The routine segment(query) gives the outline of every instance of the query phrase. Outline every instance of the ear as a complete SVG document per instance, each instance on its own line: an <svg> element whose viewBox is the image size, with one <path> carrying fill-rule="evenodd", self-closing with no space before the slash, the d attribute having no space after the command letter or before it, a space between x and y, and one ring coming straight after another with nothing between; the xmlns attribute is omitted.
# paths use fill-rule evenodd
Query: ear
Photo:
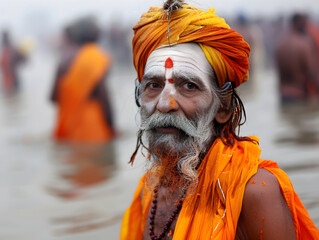
<svg viewBox="0 0 319 240"><path fill-rule="evenodd" d="M233 110L231 103L232 101L232 97L233 96L229 95L222 99L222 103L215 117L215 119L218 123L223 124L227 122L230 118L232 116Z"/></svg>
<svg viewBox="0 0 319 240"><path fill-rule="evenodd" d="M218 123L223 124L227 122L230 118L232 114L232 113L231 109L226 109L220 108L217 113L215 117L215 119Z"/></svg>
<svg viewBox="0 0 319 240"><path fill-rule="evenodd" d="M136 77L135 84L135 101L137 106L140 107L141 107L140 96L141 93L140 92L141 84Z"/></svg>

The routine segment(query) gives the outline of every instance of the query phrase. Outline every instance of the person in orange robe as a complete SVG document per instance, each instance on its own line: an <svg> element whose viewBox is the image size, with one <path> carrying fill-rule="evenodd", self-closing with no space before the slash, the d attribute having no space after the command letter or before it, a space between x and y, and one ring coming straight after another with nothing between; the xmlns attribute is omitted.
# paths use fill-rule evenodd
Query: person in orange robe
<svg viewBox="0 0 319 240"><path fill-rule="evenodd" d="M144 148L144 155L147 163L146 173L141 179L134 195L133 200L123 217L120 240L159 240L163 239L184 240L209 240L260 239L264 240L319 239L319 232L295 192L287 175L272 161L260 159L259 139L255 137L239 137L237 132L245 116L244 106L236 92L236 87L248 80L249 58L250 48L241 35L230 29L224 20L216 15L213 8L204 11L177 0L168 0L163 7L151 7L149 11L143 15L134 27L135 34L133 40L133 58L138 77L136 84L136 101L140 109L140 125L136 149L131 158L132 165L140 147Z"/></svg>
<svg viewBox="0 0 319 240"><path fill-rule="evenodd" d="M114 132L111 107L108 94L105 88L105 78L109 70L111 63L111 57L97 45L98 33L97 27L93 21L89 21L85 19L77 22L65 29L65 35L67 40L63 53L53 89L52 96L52 100L58 104L58 115L53 137L59 142L63 141L77 143L108 143L114 136Z"/></svg>

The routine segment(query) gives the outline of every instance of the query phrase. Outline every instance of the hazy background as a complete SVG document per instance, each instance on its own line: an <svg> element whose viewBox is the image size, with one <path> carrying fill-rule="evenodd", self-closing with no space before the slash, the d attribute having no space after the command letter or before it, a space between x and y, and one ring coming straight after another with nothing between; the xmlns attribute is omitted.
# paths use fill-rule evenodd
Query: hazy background
<svg viewBox="0 0 319 240"><path fill-rule="evenodd" d="M163 1L140 0L110 1L93 0L87 1L63 0L0 0L0 30L9 29L15 44L29 43L30 51L27 62L19 69L21 84L19 92L15 94L7 94L0 88L0 240L15 240L38 239L45 240L58 239L87 240L118 239L122 214L130 202L139 177L143 172L143 160L139 157L132 168L127 163L135 147L137 125L135 123L137 108L134 101L134 82L136 74L132 66L131 49L132 28L142 14L151 6L161 6ZM279 107L278 80L273 53L276 42L287 29L288 18L295 10L307 13L315 22L319 23L319 0L270 0L266 1L246 0L232 0L206 1L186 1L204 10L214 6L218 15L225 18L232 27L236 28L236 19L242 15L252 23L255 45L252 49L254 71L248 83L239 89L247 111L247 122L242 129L242 135L257 135L261 138L262 157L274 160L287 172L298 194L307 208L317 227L319 226L319 112L311 109L286 113ZM120 134L114 143L115 155L112 164L89 163L90 167L94 166L105 173L105 180L83 188L72 178L64 178L65 174L80 170L87 171L89 166L69 162L69 149L54 144L51 138L56 116L56 109L49 99L55 73L60 54L61 32L63 27L79 17L88 15L97 17L103 33L100 43L113 57L113 64L107 80L107 84L114 110L116 126Z"/></svg>
<svg viewBox="0 0 319 240"><path fill-rule="evenodd" d="M128 0L114 1L93 0L80 2L75 0L49 0L45 1L37 0L12 0L8 1L0 0L0 7L1 11L0 20L0 26L14 29L15 34L22 36L26 35L37 36L50 35L59 30L66 22L70 21L79 16L91 14L95 15L100 19L101 23L108 24L115 23L115 21L121 21L115 24L133 25L142 13L146 11L151 6L159 6L163 4L163 1L157 0L138 0L132 1ZM276 17L280 15L287 15L294 11L305 11L314 16L318 16L319 8L319 2L314 0L271 0L264 2L259 2L252 0L233 0L213 1L204 0L200 1L185 1L204 10L214 6L218 14L224 16L232 16L242 12L251 17Z"/></svg>

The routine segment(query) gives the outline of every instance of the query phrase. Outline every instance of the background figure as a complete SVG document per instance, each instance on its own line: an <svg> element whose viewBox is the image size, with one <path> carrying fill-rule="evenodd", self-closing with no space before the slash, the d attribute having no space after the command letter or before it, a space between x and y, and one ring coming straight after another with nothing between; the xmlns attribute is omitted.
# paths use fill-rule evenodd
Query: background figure
<svg viewBox="0 0 319 240"><path fill-rule="evenodd" d="M289 103L303 102L311 98L309 88L310 84L318 90L318 82L316 82L316 78L315 61L311 39L307 33L306 26L306 16L301 14L294 14L291 19L291 30L280 40L276 50L276 57L278 68L280 83L280 94L282 104Z"/></svg>
<svg viewBox="0 0 319 240"><path fill-rule="evenodd" d="M242 35L245 40L249 45L251 50L251 53L249 57L250 66L249 67L249 71L250 81L247 82L247 84L252 84L252 82L256 81L257 76L256 72L261 69L264 65L263 59L264 57L264 49L263 34L259 26L250 19L243 13L238 15L238 16L232 27L236 31Z"/></svg>
<svg viewBox="0 0 319 240"><path fill-rule="evenodd" d="M3 30L2 35L2 45L1 58L1 62L2 82L3 88L6 90L17 90L19 87L19 81L17 71L18 66L26 60L26 57L24 52L17 48L13 46L13 44L10 37L9 32Z"/></svg>
<svg viewBox="0 0 319 240"><path fill-rule="evenodd" d="M309 35L313 41L313 53L315 56L315 62L316 76L316 81L318 86L319 84L319 28L317 24L308 18L307 21L307 31ZM313 86L309 89L312 90L312 94L316 94L318 97L319 93L318 88L315 87L317 86Z"/></svg>
<svg viewBox="0 0 319 240"><path fill-rule="evenodd" d="M58 113L56 125L54 132L54 137L60 144L55 145L55 153L66 152L67 154L63 156L57 156L55 159L59 166L57 173L58 178L64 182L68 182L68 187L63 189L61 184L54 184L48 188L58 196L67 197L74 197L80 194L82 188L92 186L106 181L109 177L111 167L115 160L113 140L114 132L113 117L110 104L109 97L106 90L105 78L110 69L111 61L111 57L98 46L97 42L99 35L99 29L94 19L88 18L82 18L64 29L64 40L62 45L62 49L61 59L58 68L51 97L52 101L57 103L58 109ZM65 167L68 171L65 173Z"/></svg>
<svg viewBox="0 0 319 240"><path fill-rule="evenodd" d="M111 107L105 84L105 77L109 70L111 62L110 56L99 47L97 43L99 32L96 22L90 18L85 18L76 22L65 29L64 33L66 40L60 64L59 65L52 93L52 101L57 102L58 108L58 116L54 136L56 140L63 141L85 143L105 143L110 141L114 137L114 132Z"/></svg>
<svg viewBox="0 0 319 240"><path fill-rule="evenodd" d="M131 33L128 29L118 23L120 22L119 20L113 22L108 26L104 32L105 35L104 40L106 43L107 41L110 48L113 59L115 58L115 60L117 64L117 66L121 65L122 66L124 65L131 66L131 57L132 59L131 52L130 44L131 42L131 37L129 34Z"/></svg>

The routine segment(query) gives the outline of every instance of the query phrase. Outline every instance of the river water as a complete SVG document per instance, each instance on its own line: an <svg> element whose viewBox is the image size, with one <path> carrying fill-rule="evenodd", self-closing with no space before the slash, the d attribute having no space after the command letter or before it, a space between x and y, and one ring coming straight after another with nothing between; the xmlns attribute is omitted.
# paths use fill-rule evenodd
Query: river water
<svg viewBox="0 0 319 240"><path fill-rule="evenodd" d="M48 100L57 60L54 55L36 51L21 71L22 87L17 94L0 93L0 211L0 240L14 240L41 239L46 240L61 239L80 240L84 239L107 240L118 239L122 213L130 202L139 177L143 171L143 161L138 159L132 168L127 163L135 147L136 131L136 107L134 101L134 85L135 73L131 67L114 67L109 74L108 85L114 109L116 124L120 134L112 145L113 153L108 153L108 158L96 159L96 152L105 150L68 146L59 146L53 143L50 138L55 119L56 110ZM319 228L319 112L307 107L299 107L292 109L281 109L278 104L277 79L273 69L258 68L250 82L240 89L247 113L247 122L242 129L242 135L256 135L260 137L261 157L277 161L280 167L286 171L315 224Z"/></svg>

